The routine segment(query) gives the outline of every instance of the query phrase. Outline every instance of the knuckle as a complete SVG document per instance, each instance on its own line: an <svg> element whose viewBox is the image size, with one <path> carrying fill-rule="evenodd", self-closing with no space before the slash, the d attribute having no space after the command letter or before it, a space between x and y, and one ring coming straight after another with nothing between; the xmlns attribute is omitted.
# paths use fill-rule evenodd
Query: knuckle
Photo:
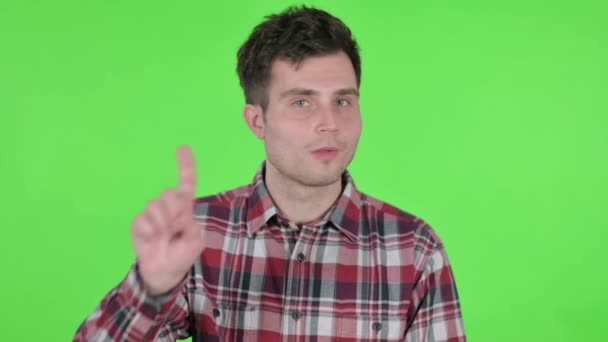
<svg viewBox="0 0 608 342"><path fill-rule="evenodd" d="M133 238L138 237L142 235L141 228L142 227L136 226L138 227L133 227L131 230L131 235Z"/></svg>
<svg viewBox="0 0 608 342"><path fill-rule="evenodd" d="M163 199L167 199L170 198L173 192L174 191L170 188L168 188L163 191L159 197L159 198Z"/></svg>
<svg viewBox="0 0 608 342"><path fill-rule="evenodd" d="M180 203L179 197L175 194L172 194L165 202L165 203L170 212L174 212L177 207L179 207L179 203Z"/></svg>
<svg viewBox="0 0 608 342"><path fill-rule="evenodd" d="M133 240L139 240L143 238L144 236L148 236L147 235L146 233L142 231L140 227L138 227L131 230L131 234L130 234Z"/></svg>
<svg viewBox="0 0 608 342"><path fill-rule="evenodd" d="M158 205L158 199L154 199L149 201L148 202L148 203L146 207L148 209L153 209L157 207Z"/></svg>
<svg viewBox="0 0 608 342"><path fill-rule="evenodd" d="M133 228L138 227L140 226L143 220L143 214L141 213L137 215L136 215L132 221L131 225Z"/></svg>
<svg viewBox="0 0 608 342"><path fill-rule="evenodd" d="M146 218L154 220L159 218L162 214L162 209L159 201L153 201L146 209L144 215L145 213Z"/></svg>

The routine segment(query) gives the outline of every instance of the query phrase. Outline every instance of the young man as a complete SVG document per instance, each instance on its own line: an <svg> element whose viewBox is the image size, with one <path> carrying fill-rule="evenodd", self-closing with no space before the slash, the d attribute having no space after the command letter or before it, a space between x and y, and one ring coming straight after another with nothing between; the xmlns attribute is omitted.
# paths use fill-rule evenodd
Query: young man
<svg viewBox="0 0 608 342"><path fill-rule="evenodd" d="M177 149L180 177L178 189L168 189L149 203L133 222L132 235L137 261L122 282L105 297L95 311L78 329L74 341L172 341L189 337L196 341L465 341L459 301L452 272L441 240L424 221L386 203L359 192L346 169L354 155L361 131L359 104L360 62L357 45L347 27L338 19L321 10L299 7L271 16L256 28L238 52L238 72L247 102L242 114L251 131L264 142L266 157L250 185L193 201L196 175L192 153L187 146Z"/></svg>

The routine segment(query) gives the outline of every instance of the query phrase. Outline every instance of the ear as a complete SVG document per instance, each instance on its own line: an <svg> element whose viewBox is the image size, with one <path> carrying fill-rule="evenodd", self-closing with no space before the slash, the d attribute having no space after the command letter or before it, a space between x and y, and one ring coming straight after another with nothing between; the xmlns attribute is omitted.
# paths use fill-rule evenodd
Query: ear
<svg viewBox="0 0 608 342"><path fill-rule="evenodd" d="M243 117L247 125L252 132L260 139L264 140L264 124L263 111L260 105L247 104L243 110Z"/></svg>

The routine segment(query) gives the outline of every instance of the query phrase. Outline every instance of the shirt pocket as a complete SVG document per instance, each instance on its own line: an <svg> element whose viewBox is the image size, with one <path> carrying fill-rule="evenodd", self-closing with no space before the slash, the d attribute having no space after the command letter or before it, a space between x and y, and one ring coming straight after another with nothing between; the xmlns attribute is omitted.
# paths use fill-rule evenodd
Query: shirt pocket
<svg viewBox="0 0 608 342"><path fill-rule="evenodd" d="M259 319L260 313L256 306L242 304L220 303L212 309L212 315L216 324L216 329L221 341L255 341L256 334L259 324Z"/></svg>
<svg viewBox="0 0 608 342"><path fill-rule="evenodd" d="M396 316L384 316L380 317L357 315L337 315L336 319L339 337L356 339L359 341L402 341L405 335L406 321L406 317Z"/></svg>

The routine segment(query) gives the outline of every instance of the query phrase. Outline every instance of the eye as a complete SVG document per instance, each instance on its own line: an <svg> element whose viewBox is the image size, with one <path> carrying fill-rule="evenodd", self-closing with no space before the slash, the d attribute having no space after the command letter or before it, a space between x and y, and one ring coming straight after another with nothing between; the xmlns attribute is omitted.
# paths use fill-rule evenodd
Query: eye
<svg viewBox="0 0 608 342"><path fill-rule="evenodd" d="M344 99L338 99L337 102L338 105L343 107L346 106L347 106L351 103L348 100Z"/></svg>
<svg viewBox="0 0 608 342"><path fill-rule="evenodd" d="M293 105L295 105L297 107L306 107L310 105L308 101L306 100L298 100L294 102L293 101Z"/></svg>

